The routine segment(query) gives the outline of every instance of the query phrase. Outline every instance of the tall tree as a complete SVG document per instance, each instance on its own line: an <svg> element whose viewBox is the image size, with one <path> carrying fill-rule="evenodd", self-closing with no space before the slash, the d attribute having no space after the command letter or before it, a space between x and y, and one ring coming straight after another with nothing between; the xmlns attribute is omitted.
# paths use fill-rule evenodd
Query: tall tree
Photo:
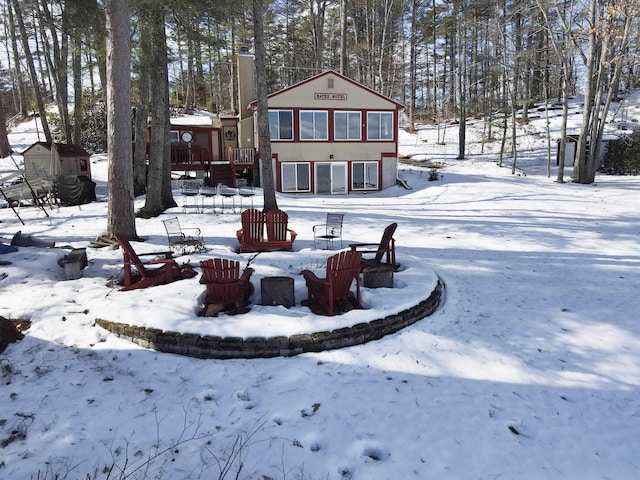
<svg viewBox="0 0 640 480"><path fill-rule="evenodd" d="M57 104L59 117L61 121L62 133L67 142L71 142L73 137L69 111L68 78L69 34L68 15L66 11L61 12L62 23L59 27L55 22L46 0L40 0L37 6L38 10L41 43L48 68L49 74L54 86L53 90Z"/></svg>
<svg viewBox="0 0 640 480"><path fill-rule="evenodd" d="M263 191L265 211L278 208L275 193L275 183L272 162L268 105L268 89L266 77L266 50L264 36L263 13L263 0L252 0L255 54L256 56L255 69L257 100L257 115L261 180Z"/></svg>
<svg viewBox="0 0 640 480"><path fill-rule="evenodd" d="M149 115L150 89L150 69L152 49L149 14L138 15L138 40L137 57L134 63L137 74L137 80L135 84L134 105L135 103L134 128L133 174L134 190L134 195L138 196L146 193L147 181L147 146L149 139L149 124L148 119Z"/></svg>
<svg viewBox="0 0 640 480"><path fill-rule="evenodd" d="M576 154L576 160L572 176L575 182L586 184L594 183L600 146L606 119L617 85L624 62L624 54L627 50L632 22L637 16L640 6L638 0L603 1L589 0L587 17L588 21L588 52L580 50L581 42L575 37L571 37L585 61L585 76L583 119Z"/></svg>
<svg viewBox="0 0 640 480"><path fill-rule="evenodd" d="M131 239L137 238L135 223L132 173L131 124L131 92L130 65L131 56L130 41L130 7L129 0L109 0L105 2L106 14L107 44L106 52L107 82L107 126L108 148L108 197L107 228L109 234L122 234Z"/></svg>
<svg viewBox="0 0 640 480"><path fill-rule="evenodd" d="M40 81L35 67L34 60L31 50L30 43L30 38L28 37L21 6L19 0L12 0L12 4L15 17L17 23L24 55L30 75L33 90L44 135L47 142L52 142L52 136L46 114L44 99L40 85Z"/></svg>
<svg viewBox="0 0 640 480"><path fill-rule="evenodd" d="M325 39L324 32L326 10L330 0L307 0L311 22L314 48L314 65L315 73L320 73L323 67L323 60Z"/></svg>
<svg viewBox="0 0 640 480"><path fill-rule="evenodd" d="M176 206L171 191L170 135L167 42L165 32L165 8L162 2L142 2L145 20L140 21L144 27L141 31L142 35L149 34L150 41L142 43L151 50L144 55L149 59L147 71L149 75L149 105L150 123L148 175L145 202L140 214L145 217L158 215L168 208Z"/></svg>
<svg viewBox="0 0 640 480"><path fill-rule="evenodd" d="M0 158L4 158L9 156L13 152L9 142L8 137L6 123L5 110L3 105L2 94L0 94Z"/></svg>
<svg viewBox="0 0 640 480"><path fill-rule="evenodd" d="M13 9L11 3L7 3L7 8L9 24L9 33L11 41L11 50L13 58L12 68L15 86L17 86L16 110L23 116L28 115L29 106L26 91L18 49L18 43L15 25Z"/></svg>
<svg viewBox="0 0 640 480"><path fill-rule="evenodd" d="M553 48L554 53L560 62L561 74L560 93L562 108L562 115L558 154L558 167L556 180L559 184L564 182L564 175L566 148L567 129L569 109L569 96L571 84L571 73L570 69L571 55L569 41L570 36L562 32L573 31L573 15L570 11L568 15L565 7L561 8L556 4L554 8L544 0L536 0L539 10L544 21L544 25L547 31L549 40ZM561 25L555 24L551 19L550 14L554 10Z"/></svg>

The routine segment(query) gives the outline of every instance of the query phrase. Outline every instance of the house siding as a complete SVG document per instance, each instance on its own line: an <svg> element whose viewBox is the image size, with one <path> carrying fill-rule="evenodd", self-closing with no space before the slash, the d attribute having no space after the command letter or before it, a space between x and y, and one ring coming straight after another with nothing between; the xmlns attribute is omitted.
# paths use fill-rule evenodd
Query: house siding
<svg viewBox="0 0 640 480"><path fill-rule="evenodd" d="M345 193L371 191L371 189L353 189L352 166L354 162L378 162L378 186L373 190L380 190L395 185L397 174L398 148L397 144L398 128L398 113L402 106L396 102L373 91L333 71L329 71L268 96L269 110L291 111L293 123L293 138L289 140L271 139L271 145L277 189L282 192L282 164L288 162L308 162L310 166L310 193L316 193L318 182L315 165L321 163L341 163L346 165L346 176L347 188ZM301 111L327 112L327 139L311 140L301 138L300 115ZM360 112L361 127L359 139L345 140L335 140L334 117L335 112ZM392 113L393 122L392 134L390 139L371 140L367 138L368 116L370 112Z"/></svg>

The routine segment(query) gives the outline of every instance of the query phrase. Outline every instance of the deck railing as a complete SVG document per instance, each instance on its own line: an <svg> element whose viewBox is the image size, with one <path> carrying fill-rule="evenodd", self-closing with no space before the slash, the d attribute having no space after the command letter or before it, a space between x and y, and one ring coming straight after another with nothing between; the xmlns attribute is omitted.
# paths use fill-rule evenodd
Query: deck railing
<svg viewBox="0 0 640 480"><path fill-rule="evenodd" d="M171 145L171 162L174 167L180 166L185 169L206 169L206 165L212 160L208 149L197 146L179 145Z"/></svg>
<svg viewBox="0 0 640 480"><path fill-rule="evenodd" d="M250 166L254 165L255 161L255 149L251 148L235 148L229 147L228 155L231 163L236 166Z"/></svg>

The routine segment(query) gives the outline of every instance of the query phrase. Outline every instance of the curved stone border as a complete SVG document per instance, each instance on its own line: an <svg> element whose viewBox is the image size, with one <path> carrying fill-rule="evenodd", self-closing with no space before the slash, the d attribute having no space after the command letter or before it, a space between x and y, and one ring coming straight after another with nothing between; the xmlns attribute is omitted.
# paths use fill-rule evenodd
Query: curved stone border
<svg viewBox="0 0 640 480"><path fill-rule="evenodd" d="M315 333L288 336L242 338L238 337L202 336L196 334L180 333L129 325L98 318L96 324L118 336L140 346L162 352L179 354L192 357L207 359L235 359L268 358L280 356L292 356L304 353L337 349L366 343L396 332L432 314L438 308L442 296L443 284L439 281L429 297L416 305L398 313L366 323L359 323L352 326L329 331L323 331Z"/></svg>

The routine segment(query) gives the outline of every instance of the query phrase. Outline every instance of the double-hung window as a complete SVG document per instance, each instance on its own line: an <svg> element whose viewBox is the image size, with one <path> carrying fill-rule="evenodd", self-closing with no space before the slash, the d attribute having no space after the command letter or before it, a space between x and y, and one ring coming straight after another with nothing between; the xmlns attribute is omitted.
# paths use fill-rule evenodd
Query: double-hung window
<svg viewBox="0 0 640 480"><path fill-rule="evenodd" d="M281 172L282 192L308 192L311 190L310 183L310 164L303 162L286 162L281 164Z"/></svg>
<svg viewBox="0 0 640 480"><path fill-rule="evenodd" d="M352 190L378 190L378 162L352 162Z"/></svg>
<svg viewBox="0 0 640 480"><path fill-rule="evenodd" d="M306 111L304 110L300 112L300 140L328 140L328 115L327 111Z"/></svg>
<svg viewBox="0 0 640 480"><path fill-rule="evenodd" d="M368 140L393 140L393 112L367 112L367 136Z"/></svg>
<svg viewBox="0 0 640 480"><path fill-rule="evenodd" d="M334 113L334 136L335 140L361 140L361 112L338 111Z"/></svg>
<svg viewBox="0 0 640 480"><path fill-rule="evenodd" d="M289 110L269 110L270 140L293 140L293 111Z"/></svg>

